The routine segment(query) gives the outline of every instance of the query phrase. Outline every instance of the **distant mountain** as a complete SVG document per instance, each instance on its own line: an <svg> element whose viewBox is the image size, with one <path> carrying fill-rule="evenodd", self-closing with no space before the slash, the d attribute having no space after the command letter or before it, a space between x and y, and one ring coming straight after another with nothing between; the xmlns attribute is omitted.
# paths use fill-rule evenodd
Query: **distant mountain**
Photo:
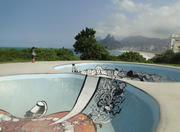
<svg viewBox="0 0 180 132"><path fill-rule="evenodd" d="M119 40L115 39L112 35L108 35L103 39L102 39L98 41L109 49L113 49L128 50L141 51L150 52L159 53L163 52L169 48L169 45L170 39L151 38L149 38L141 36L133 36L127 37L121 40Z"/></svg>
<svg viewBox="0 0 180 132"><path fill-rule="evenodd" d="M119 48L121 46L121 42L117 40L112 36L108 34L109 35L105 36L107 37L101 40L98 41L109 49Z"/></svg>

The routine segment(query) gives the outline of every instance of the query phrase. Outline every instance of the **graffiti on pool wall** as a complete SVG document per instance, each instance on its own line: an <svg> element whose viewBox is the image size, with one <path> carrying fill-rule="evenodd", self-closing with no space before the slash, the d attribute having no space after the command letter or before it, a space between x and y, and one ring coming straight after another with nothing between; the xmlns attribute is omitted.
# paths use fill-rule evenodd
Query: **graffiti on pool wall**
<svg viewBox="0 0 180 132"><path fill-rule="evenodd" d="M72 118L65 121L59 124L51 125L53 123L59 119L63 117L69 113L70 112L60 112L48 115L44 115L47 109L44 109L47 107L43 107L46 105L42 105L45 102L43 101L39 101L36 105L35 107L34 107L30 110L26 112L25 117L26 118L19 118L12 115L5 111L1 110L0 111L0 132L96 132L96 127L92 120L85 114L79 113L81 114L78 114ZM41 105L40 107L38 106L40 103Z"/></svg>
<svg viewBox="0 0 180 132"><path fill-rule="evenodd" d="M116 116L121 112L124 100L125 100L124 92L125 92L126 83L123 82L118 80L111 79L105 78L101 78L96 89L93 94L93 98L91 100L94 102L88 114L83 114L83 110L74 116L65 120L64 121L59 123L54 123L56 122L69 114L71 112L60 112L47 115L48 108L48 104L44 101L38 101L35 106L34 106L24 114L24 118L19 118L5 111L1 110L0 111L0 132L97 132L97 126L101 126L104 124L109 122Z"/></svg>
<svg viewBox="0 0 180 132"><path fill-rule="evenodd" d="M102 124L110 122L115 116L121 112L123 104L122 106L123 101L124 103L125 97L124 95L126 84L125 82L121 82L121 81L104 78L102 80L103 83L102 84L98 89L95 94L94 98L95 104L94 103L91 107L91 111L89 115L91 116L92 121L98 124Z"/></svg>
<svg viewBox="0 0 180 132"><path fill-rule="evenodd" d="M79 72L82 74L87 75L99 76L117 79L121 79L124 78L128 79L141 81L154 82L168 81L172 81L172 80L165 77L160 76L160 75L144 73L142 72L136 72L132 70L126 71L116 69L118 68L112 69L104 69L104 68L100 66L97 66L93 69L87 69Z"/></svg>

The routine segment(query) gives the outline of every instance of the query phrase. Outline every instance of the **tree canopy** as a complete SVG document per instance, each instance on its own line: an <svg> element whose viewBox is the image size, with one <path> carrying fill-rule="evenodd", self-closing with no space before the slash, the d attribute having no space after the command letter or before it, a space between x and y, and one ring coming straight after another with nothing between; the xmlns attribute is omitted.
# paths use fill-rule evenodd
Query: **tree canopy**
<svg viewBox="0 0 180 132"><path fill-rule="evenodd" d="M153 58L152 59L153 62L156 63L165 63L176 64L180 64L180 52L176 53L175 53L171 50L169 50L167 51L162 54L158 54Z"/></svg>
<svg viewBox="0 0 180 132"><path fill-rule="evenodd" d="M96 31L91 28L86 28L84 29L79 33L75 36L75 40L76 40L75 44L72 46L75 48L75 52L78 53L80 53L80 58L84 60L86 59L91 60L107 60L109 56L109 54L106 48L107 47L105 47L96 41L95 35Z"/></svg>
<svg viewBox="0 0 180 132"><path fill-rule="evenodd" d="M118 56L119 59L123 61L137 62L146 62L146 60L143 56L136 52L130 51L131 52L126 52Z"/></svg>

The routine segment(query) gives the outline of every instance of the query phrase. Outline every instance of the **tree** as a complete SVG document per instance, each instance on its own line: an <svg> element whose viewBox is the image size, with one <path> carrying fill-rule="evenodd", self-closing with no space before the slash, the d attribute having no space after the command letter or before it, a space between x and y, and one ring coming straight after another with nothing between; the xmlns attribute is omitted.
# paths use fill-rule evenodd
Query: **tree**
<svg viewBox="0 0 180 132"><path fill-rule="evenodd" d="M167 63L176 64L180 64L180 51L179 53L175 53L171 50L167 50L167 51L161 54L159 54L152 58L152 61L155 63Z"/></svg>
<svg viewBox="0 0 180 132"><path fill-rule="evenodd" d="M84 60L86 59L97 60L107 60L109 56L109 54L105 47L97 42L95 36L96 31L91 28L88 28L84 29L79 33L75 36L75 40L76 40L75 44L72 46L76 49L75 50L76 53L80 53L80 58Z"/></svg>
<svg viewBox="0 0 180 132"><path fill-rule="evenodd" d="M139 53L130 51L131 52L126 52L118 56L119 59L123 61L137 62L146 62L146 59L141 55Z"/></svg>

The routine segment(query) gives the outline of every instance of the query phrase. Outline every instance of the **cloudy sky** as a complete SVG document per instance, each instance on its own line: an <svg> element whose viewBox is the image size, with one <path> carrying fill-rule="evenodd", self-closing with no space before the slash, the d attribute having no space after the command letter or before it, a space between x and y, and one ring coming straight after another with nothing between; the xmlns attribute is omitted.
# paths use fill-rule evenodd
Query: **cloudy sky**
<svg viewBox="0 0 180 132"><path fill-rule="evenodd" d="M55 47L59 48L65 46L63 47L71 48L74 42L74 36L85 27L90 27L94 28L97 32L97 36L104 38L107 34L111 34L117 38L122 38L127 36L131 36L140 35L150 37L157 37L164 38L168 37L173 33L180 34L180 0L0 0L0 47L29 47L33 46L42 47Z"/></svg>
<svg viewBox="0 0 180 132"><path fill-rule="evenodd" d="M117 37L123 37L137 35L141 35L149 37L157 37L164 38L170 36L170 34L175 33L180 33L180 0L111 0L113 5L112 4L112 8L114 8L114 11L110 14L109 15L107 21L101 22L100 21L97 25L98 34L103 36L108 32L113 35Z"/></svg>

